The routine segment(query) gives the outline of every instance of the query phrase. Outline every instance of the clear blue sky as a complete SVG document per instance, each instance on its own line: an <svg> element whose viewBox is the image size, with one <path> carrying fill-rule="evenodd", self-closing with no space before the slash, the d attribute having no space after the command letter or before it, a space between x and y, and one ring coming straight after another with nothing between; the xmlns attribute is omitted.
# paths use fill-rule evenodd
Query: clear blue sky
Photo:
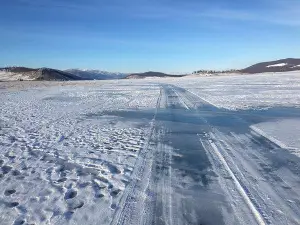
<svg viewBox="0 0 300 225"><path fill-rule="evenodd" d="M291 57L300 57L300 0L163 0L10 0L1 2L0 15L0 66L20 65L31 67L51 67L60 69L77 68L101 69L110 71L133 72L146 71L150 70L168 72L188 72L200 69L216 69L239 68L264 60L270 60Z"/></svg>

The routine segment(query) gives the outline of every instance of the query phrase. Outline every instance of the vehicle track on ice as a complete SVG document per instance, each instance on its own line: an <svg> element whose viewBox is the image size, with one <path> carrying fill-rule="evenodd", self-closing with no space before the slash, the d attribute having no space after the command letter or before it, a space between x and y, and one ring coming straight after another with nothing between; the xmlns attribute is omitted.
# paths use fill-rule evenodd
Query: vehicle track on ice
<svg viewBox="0 0 300 225"><path fill-rule="evenodd" d="M153 117L150 123L150 130L147 136L144 146L140 152L132 173L131 178L132 179L125 190L117 208L113 218L110 224L142 224L142 220L143 210L145 209L146 191L148 187L150 180L150 176L153 160L153 138L156 139L155 129L156 117L161 103L162 91L161 89L159 96L157 100L156 107Z"/></svg>
<svg viewBox="0 0 300 225"><path fill-rule="evenodd" d="M251 121L247 121L249 115L220 109L210 104L198 96L182 88L166 84L158 84L161 88L154 115L148 111L131 111L129 118L140 117L151 121L151 128L145 145L139 156L132 174L132 180L125 190L111 224L260 224L300 224L300 215L299 206L300 202L299 187L300 162L298 158L290 154L275 143L251 129Z"/></svg>
<svg viewBox="0 0 300 225"><path fill-rule="evenodd" d="M161 93L152 125L152 130L148 136L148 140L137 161L132 177L132 181L127 187L111 224L219 224L223 224L222 214L219 207L220 204L226 208L230 208L222 199L219 195L220 187L216 187L216 181L210 186L219 190L217 192L209 190L208 185L210 177L207 173L212 173L208 157L203 149L199 151L202 146L198 139L199 124L200 120L190 115L178 93L171 86L163 85ZM150 116L148 112L141 112L141 117L147 117L150 121ZM193 124L195 118L197 124ZM157 108L160 103L161 107Z"/></svg>
<svg viewBox="0 0 300 225"><path fill-rule="evenodd" d="M219 109L208 103L196 95L181 88L173 86L177 93L185 104L189 109L196 112L206 125L206 127L200 135L200 140L215 166L219 179L220 184L227 193L228 200L237 205L233 207L234 212L242 218L248 217L247 210L241 208L237 203L239 199L236 195L231 192L233 187L246 204L248 208L248 213L253 215L257 224L300 224L300 213L298 204L300 200L298 184L299 184L299 159L283 149L275 143L256 132L250 128L251 123L245 118L237 113ZM247 222L242 219L239 223L243 224Z"/></svg>

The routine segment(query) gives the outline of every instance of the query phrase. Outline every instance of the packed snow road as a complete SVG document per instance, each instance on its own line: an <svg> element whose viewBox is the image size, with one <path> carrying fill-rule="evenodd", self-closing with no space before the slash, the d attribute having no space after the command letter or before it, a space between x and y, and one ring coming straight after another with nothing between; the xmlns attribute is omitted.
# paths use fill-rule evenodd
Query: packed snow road
<svg viewBox="0 0 300 225"><path fill-rule="evenodd" d="M38 85L33 88L2 88L0 92L2 106L0 110L0 164L1 168L0 181L0 224L300 224L300 159L294 152L298 149L286 147L260 126L252 125L268 123L278 119L299 120L300 110L295 108L275 107L263 111L250 109L237 111L217 107L207 101L185 82L181 84L173 80L153 80L149 81L84 82L42 86Z"/></svg>

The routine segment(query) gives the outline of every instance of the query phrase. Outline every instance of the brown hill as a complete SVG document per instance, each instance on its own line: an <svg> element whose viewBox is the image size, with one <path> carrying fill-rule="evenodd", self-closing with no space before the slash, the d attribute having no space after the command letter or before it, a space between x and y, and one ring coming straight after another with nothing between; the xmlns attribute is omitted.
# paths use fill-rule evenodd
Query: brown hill
<svg viewBox="0 0 300 225"><path fill-rule="evenodd" d="M64 81L71 80L83 80L80 77L73 74L67 72L49 68L42 68L36 69L32 68L20 67L7 67L0 69L2 73L2 77L0 77L0 80L45 80L49 81L54 80Z"/></svg>
<svg viewBox="0 0 300 225"><path fill-rule="evenodd" d="M284 59L273 61L258 63L247 68L240 70L243 73L248 73L252 74L255 73L274 72L280 72L295 71L300 70L300 59L290 58L286 58L288 59Z"/></svg>

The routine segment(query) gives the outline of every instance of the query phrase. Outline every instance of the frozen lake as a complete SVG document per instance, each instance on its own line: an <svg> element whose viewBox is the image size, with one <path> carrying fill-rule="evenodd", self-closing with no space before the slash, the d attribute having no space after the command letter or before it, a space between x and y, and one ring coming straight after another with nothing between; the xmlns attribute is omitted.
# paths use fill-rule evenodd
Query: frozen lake
<svg viewBox="0 0 300 225"><path fill-rule="evenodd" d="M300 73L273 75L232 76L168 79L62 82L0 82L0 112L0 224L195 224L300 224L300 129Z"/></svg>

